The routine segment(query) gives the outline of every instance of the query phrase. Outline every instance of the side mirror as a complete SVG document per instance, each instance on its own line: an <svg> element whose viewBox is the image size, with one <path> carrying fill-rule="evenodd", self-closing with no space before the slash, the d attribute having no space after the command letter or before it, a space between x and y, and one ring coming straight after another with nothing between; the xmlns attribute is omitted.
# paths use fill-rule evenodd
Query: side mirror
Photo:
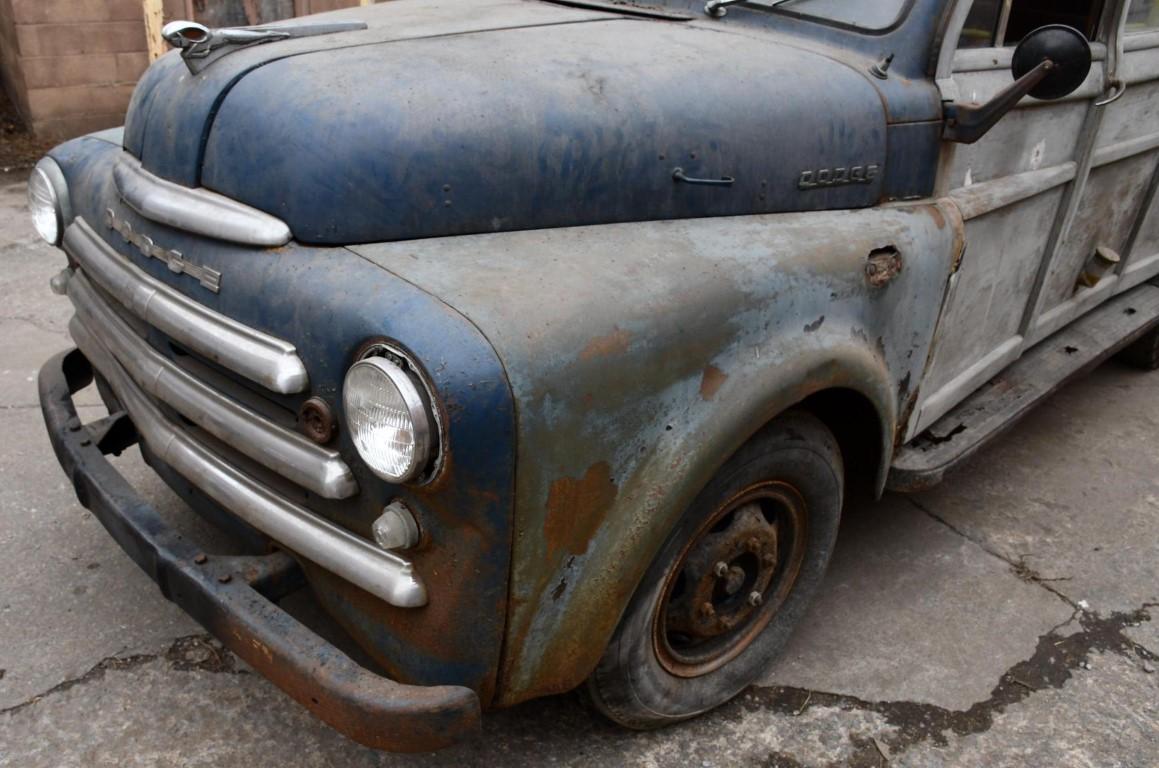
<svg viewBox="0 0 1159 768"><path fill-rule="evenodd" d="M946 105L944 112L945 120L943 136L946 140L962 143L974 143L980 139L1026 95L1043 100L1056 100L1069 95L1081 86L1088 76L1092 66L1092 51L1084 35L1076 29L1063 25L1049 25L1038 29L1026 36L1014 52L1012 66L1015 82L984 105L951 103Z"/></svg>

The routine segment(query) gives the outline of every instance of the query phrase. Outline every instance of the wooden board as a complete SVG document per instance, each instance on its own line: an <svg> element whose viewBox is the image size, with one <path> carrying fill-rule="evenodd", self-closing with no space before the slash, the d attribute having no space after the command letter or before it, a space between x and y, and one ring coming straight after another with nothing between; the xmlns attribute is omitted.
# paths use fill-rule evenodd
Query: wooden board
<svg viewBox="0 0 1159 768"><path fill-rule="evenodd" d="M161 34L164 20L163 0L142 0L142 7L147 43L147 49L150 62L154 61L167 51L168 47Z"/></svg>
<svg viewBox="0 0 1159 768"><path fill-rule="evenodd" d="M1035 406L1070 380L1090 370L1159 324L1159 286L1144 284L1115 298L1027 352L1020 360L995 377L897 453L890 471L888 488L909 493L924 490L938 484L947 473L1013 426Z"/></svg>

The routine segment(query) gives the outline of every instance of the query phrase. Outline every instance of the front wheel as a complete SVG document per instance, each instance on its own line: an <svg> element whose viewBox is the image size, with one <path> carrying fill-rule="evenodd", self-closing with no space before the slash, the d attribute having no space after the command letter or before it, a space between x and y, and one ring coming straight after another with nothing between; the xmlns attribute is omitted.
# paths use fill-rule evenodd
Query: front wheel
<svg viewBox="0 0 1159 768"><path fill-rule="evenodd" d="M820 420L804 411L791 411L776 419L727 462L686 511L642 581L599 664L587 683L587 692L595 707L614 721L631 728L652 728L687 719L723 704L758 679L781 650L823 578L835 542L843 497L843 465L836 439Z"/></svg>

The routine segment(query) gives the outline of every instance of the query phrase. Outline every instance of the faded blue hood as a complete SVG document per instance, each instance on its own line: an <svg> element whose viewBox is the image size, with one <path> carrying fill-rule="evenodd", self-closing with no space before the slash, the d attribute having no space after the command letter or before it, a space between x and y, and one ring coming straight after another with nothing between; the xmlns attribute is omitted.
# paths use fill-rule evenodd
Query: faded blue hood
<svg viewBox="0 0 1159 768"><path fill-rule="evenodd" d="M399 1L340 14L372 23L366 31L271 44L231 54L194 78L173 55L154 66L138 91L125 143L153 172L181 183L201 185L281 217L304 243L340 244L615 222L863 207L880 201L886 156L886 118L881 99L865 74L817 53L786 45L774 34L751 35L700 23L640 19L525 0ZM802 174L871 167L863 183L800 188ZM736 178L732 187L697 186L673 181L677 167L691 178Z"/></svg>
<svg viewBox="0 0 1159 768"><path fill-rule="evenodd" d="M354 8L297 19L283 24L308 24L335 21L361 21L368 29L239 48L216 61L197 76L190 73L176 51L164 56L147 71L136 88L126 118L125 148L144 162L148 169L165 179L189 186L199 185L205 142L218 109L236 84L248 74L275 61L315 53L327 53L342 48L368 46L417 38L438 38L475 31L514 26L567 23L608 17L605 13L583 11L532 0L395 0L384 4Z"/></svg>

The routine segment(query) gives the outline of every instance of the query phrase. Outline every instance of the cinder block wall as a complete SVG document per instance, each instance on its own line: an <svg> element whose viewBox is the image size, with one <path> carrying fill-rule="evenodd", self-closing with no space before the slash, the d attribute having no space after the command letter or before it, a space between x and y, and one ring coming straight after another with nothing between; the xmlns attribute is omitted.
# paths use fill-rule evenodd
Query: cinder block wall
<svg viewBox="0 0 1159 768"><path fill-rule="evenodd" d="M0 0L0 82L34 134L45 139L61 140L122 124L135 83L149 63L142 0ZM295 0L287 6L299 14L357 5L360 0ZM188 18L196 5L188 0L164 0L165 19ZM242 5L236 0L205 0L196 4L200 16L209 16L215 5Z"/></svg>
<svg viewBox="0 0 1159 768"><path fill-rule="evenodd" d="M148 63L141 0L0 0L0 28L5 52L3 56L4 83L14 103L35 135L50 139L61 139L120 124L134 85Z"/></svg>

